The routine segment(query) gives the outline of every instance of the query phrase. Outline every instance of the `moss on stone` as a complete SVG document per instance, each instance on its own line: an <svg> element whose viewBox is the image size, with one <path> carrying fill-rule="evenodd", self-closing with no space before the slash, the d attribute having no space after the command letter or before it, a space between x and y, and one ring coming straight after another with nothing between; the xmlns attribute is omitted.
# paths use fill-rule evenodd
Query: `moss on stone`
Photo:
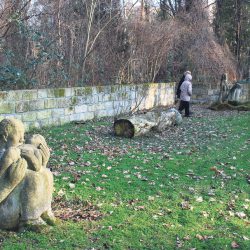
<svg viewBox="0 0 250 250"><path fill-rule="evenodd" d="M91 87L87 86L89 87L84 87L84 89L83 90L85 95L91 95L93 92L93 87Z"/></svg>
<svg viewBox="0 0 250 250"><path fill-rule="evenodd" d="M14 113L15 107L13 103L2 103L0 106L0 114L3 114Z"/></svg>
<svg viewBox="0 0 250 250"><path fill-rule="evenodd" d="M65 97L65 89L64 88L60 88L58 89L54 89L54 96L57 98L61 97Z"/></svg>
<svg viewBox="0 0 250 250"><path fill-rule="evenodd" d="M77 96L82 95L82 91L81 88L74 88L74 96Z"/></svg>
<svg viewBox="0 0 250 250"><path fill-rule="evenodd" d="M119 88L119 85L112 85L111 88L111 93L115 93Z"/></svg>
<svg viewBox="0 0 250 250"><path fill-rule="evenodd" d="M128 92L122 92L122 98L125 99L128 97Z"/></svg>
<svg viewBox="0 0 250 250"><path fill-rule="evenodd" d="M0 92L0 101L6 100L8 97L8 93L6 92Z"/></svg>
<svg viewBox="0 0 250 250"><path fill-rule="evenodd" d="M175 87L176 83L174 82L170 82L168 83L170 87Z"/></svg>
<svg viewBox="0 0 250 250"><path fill-rule="evenodd" d="M24 92L23 90L23 94L22 96L24 100L33 100L37 99L37 91L35 90L25 90Z"/></svg>
<svg viewBox="0 0 250 250"><path fill-rule="evenodd" d="M75 96L71 98L71 104L75 106L77 102L77 97Z"/></svg>
<svg viewBox="0 0 250 250"><path fill-rule="evenodd" d="M75 96L74 95L71 99L70 106L69 104L69 109L70 111L73 110L77 103L78 98Z"/></svg>
<svg viewBox="0 0 250 250"><path fill-rule="evenodd" d="M77 96L85 96L92 95L93 91L93 87L87 86L88 87L75 88L74 91L74 95Z"/></svg>
<svg viewBox="0 0 250 250"><path fill-rule="evenodd" d="M144 88L145 87L154 87L155 85L155 83L148 82L150 83L146 83L142 84Z"/></svg>
<svg viewBox="0 0 250 250"><path fill-rule="evenodd" d="M104 92L104 86L96 86L96 89L98 93L100 93Z"/></svg>

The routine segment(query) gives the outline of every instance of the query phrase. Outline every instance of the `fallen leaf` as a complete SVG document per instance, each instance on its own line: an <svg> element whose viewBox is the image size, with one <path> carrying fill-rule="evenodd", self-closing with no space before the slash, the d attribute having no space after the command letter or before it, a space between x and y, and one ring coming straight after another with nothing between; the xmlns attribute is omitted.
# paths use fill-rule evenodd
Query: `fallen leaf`
<svg viewBox="0 0 250 250"><path fill-rule="evenodd" d="M183 201L181 204L181 208L186 210L190 210L188 209L193 210L193 208L189 203L188 201Z"/></svg>
<svg viewBox="0 0 250 250"><path fill-rule="evenodd" d="M242 219L246 218L246 214L243 212L236 212L235 215L240 218Z"/></svg>
<svg viewBox="0 0 250 250"><path fill-rule="evenodd" d="M197 197L196 200L196 201L200 203L203 202L203 198L200 196L201 197Z"/></svg>
<svg viewBox="0 0 250 250"><path fill-rule="evenodd" d="M236 244L238 243L234 241L231 243L231 247L234 248L239 248L239 244Z"/></svg>
<svg viewBox="0 0 250 250"><path fill-rule="evenodd" d="M200 240L204 240L204 237L202 235L198 234L196 234L196 238Z"/></svg>
<svg viewBox="0 0 250 250"><path fill-rule="evenodd" d="M100 191L104 189L98 186L97 188L96 186L96 191Z"/></svg>
<svg viewBox="0 0 250 250"><path fill-rule="evenodd" d="M158 215L153 215L153 217L152 215L153 219L157 220L158 219Z"/></svg>
<svg viewBox="0 0 250 250"><path fill-rule="evenodd" d="M247 210L248 210L249 206L248 204L243 204L243 208Z"/></svg>
<svg viewBox="0 0 250 250"><path fill-rule="evenodd" d="M209 169L212 171L214 171L216 176L221 175L225 174L224 173L223 170L220 170L216 168L218 167L214 166Z"/></svg>
<svg viewBox="0 0 250 250"><path fill-rule="evenodd" d="M61 174L61 173L57 171L54 171L51 173L55 176L60 176Z"/></svg>
<svg viewBox="0 0 250 250"><path fill-rule="evenodd" d="M145 210L145 206L137 206L136 205L135 210Z"/></svg>
<svg viewBox="0 0 250 250"><path fill-rule="evenodd" d="M177 248L181 248L183 246L183 242L178 238L180 237L176 237L176 246Z"/></svg>
<svg viewBox="0 0 250 250"><path fill-rule="evenodd" d="M154 201L155 199L155 197L151 196L149 196L148 199L150 201Z"/></svg>
<svg viewBox="0 0 250 250"><path fill-rule="evenodd" d="M186 236L185 237L184 235L183 240L187 241L191 239L192 238L188 235Z"/></svg>
<svg viewBox="0 0 250 250"><path fill-rule="evenodd" d="M62 189L60 189L58 193L59 196L63 196L65 193L66 192Z"/></svg>
<svg viewBox="0 0 250 250"><path fill-rule="evenodd" d="M249 241L250 239L247 237L243 235L242 238L247 241Z"/></svg>
<svg viewBox="0 0 250 250"><path fill-rule="evenodd" d="M210 198L209 201L211 202L215 202L217 200L214 198Z"/></svg>
<svg viewBox="0 0 250 250"><path fill-rule="evenodd" d="M201 214L206 218L208 218L209 217L209 213L205 212L207 211L202 211Z"/></svg>
<svg viewBox="0 0 250 250"><path fill-rule="evenodd" d="M75 188L75 184L73 183L69 183L69 187L72 189Z"/></svg>

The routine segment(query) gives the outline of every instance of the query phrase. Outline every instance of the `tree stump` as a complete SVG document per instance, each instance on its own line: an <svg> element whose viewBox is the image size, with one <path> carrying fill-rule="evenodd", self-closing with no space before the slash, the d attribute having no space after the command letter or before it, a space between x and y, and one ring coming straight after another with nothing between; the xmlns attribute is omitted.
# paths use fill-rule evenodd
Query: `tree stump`
<svg viewBox="0 0 250 250"><path fill-rule="evenodd" d="M148 112L144 114L136 115L130 116L132 117L123 118L119 119L114 122L114 132L116 136L127 137L125 138L130 138L142 135L147 133L154 128L158 131L162 131L166 129L168 127L172 125L176 125L180 123L182 119L180 114L177 110L173 109L168 110L170 111L160 112Z"/></svg>

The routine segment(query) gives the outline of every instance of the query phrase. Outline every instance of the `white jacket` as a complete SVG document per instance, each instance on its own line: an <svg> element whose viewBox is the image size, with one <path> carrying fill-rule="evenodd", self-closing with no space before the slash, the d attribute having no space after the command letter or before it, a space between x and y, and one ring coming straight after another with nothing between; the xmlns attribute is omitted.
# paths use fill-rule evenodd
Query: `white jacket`
<svg viewBox="0 0 250 250"><path fill-rule="evenodd" d="M181 88L181 92L180 99L183 101L190 101L190 98L192 94L192 85L191 80L192 82L192 78L191 74L187 74L184 81L181 85L180 90Z"/></svg>

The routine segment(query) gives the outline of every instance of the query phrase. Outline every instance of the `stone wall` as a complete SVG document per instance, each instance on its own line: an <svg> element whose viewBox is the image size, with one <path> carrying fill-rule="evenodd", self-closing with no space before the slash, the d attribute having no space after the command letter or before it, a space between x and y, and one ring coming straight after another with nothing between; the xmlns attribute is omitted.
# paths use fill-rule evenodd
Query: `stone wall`
<svg viewBox="0 0 250 250"><path fill-rule="evenodd" d="M241 101L244 102L250 101L250 84L241 84L242 90L241 97Z"/></svg>
<svg viewBox="0 0 250 250"><path fill-rule="evenodd" d="M6 91L0 92L0 120L7 117L14 117L23 121L27 129L34 128L38 128L50 125L60 125L72 121L89 120L106 116L112 116L128 112L132 109L136 108L140 110L145 109L149 109L156 106L171 106L174 102L174 95L175 83L150 83L152 84L130 85L116 85L106 86L84 87L48 89L28 90Z"/></svg>
<svg viewBox="0 0 250 250"><path fill-rule="evenodd" d="M220 92L219 88L216 88L212 89L207 87L203 85L194 85L193 88L193 93L191 102L196 103L212 103L217 101L219 97L219 92ZM245 102L250 101L250 84L241 84L242 91L241 92L240 98L240 102Z"/></svg>

